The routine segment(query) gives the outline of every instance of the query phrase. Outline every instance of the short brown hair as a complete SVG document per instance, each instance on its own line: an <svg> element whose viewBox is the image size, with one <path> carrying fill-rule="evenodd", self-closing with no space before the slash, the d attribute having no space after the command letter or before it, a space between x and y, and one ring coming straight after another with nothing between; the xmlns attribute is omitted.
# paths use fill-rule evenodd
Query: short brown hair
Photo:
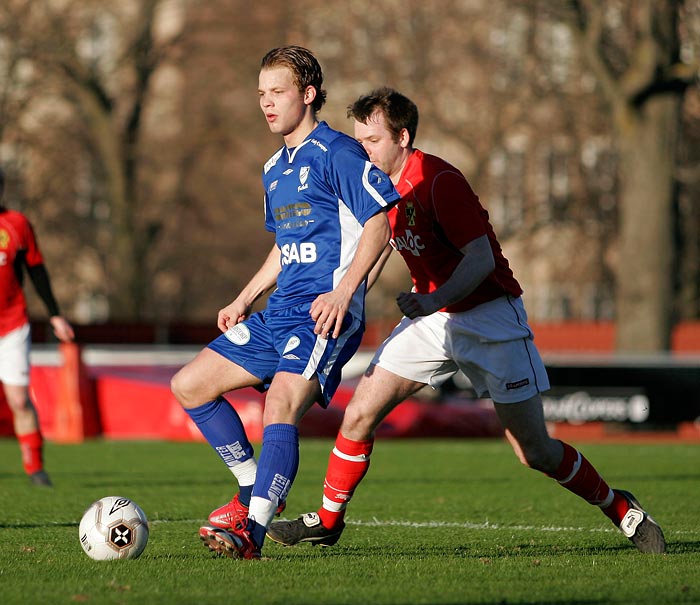
<svg viewBox="0 0 700 605"><path fill-rule="evenodd" d="M313 86L316 91L316 96L312 104L314 111L318 112L326 101L326 91L322 89L323 79L323 74L319 63L313 54L307 49L300 46L292 45L273 49L264 56L261 63L261 69L277 67L287 67L292 73L293 81L302 94L308 86Z"/></svg>
<svg viewBox="0 0 700 605"><path fill-rule="evenodd" d="M395 141L397 141L401 132L404 127L409 133L409 144L412 145L416 135L419 117L418 108L410 99L390 87L382 87L358 98L353 104L348 107L347 116L363 123L367 123L371 116L378 111L384 115L389 130L392 134Z"/></svg>

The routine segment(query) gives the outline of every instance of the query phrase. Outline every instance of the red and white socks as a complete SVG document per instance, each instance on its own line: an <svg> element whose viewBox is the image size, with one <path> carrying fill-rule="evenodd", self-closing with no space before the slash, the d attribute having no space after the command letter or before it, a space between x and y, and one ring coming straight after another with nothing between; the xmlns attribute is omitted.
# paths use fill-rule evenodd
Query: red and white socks
<svg viewBox="0 0 700 605"><path fill-rule="evenodd" d="M346 507L353 495L356 488L367 473L370 463L370 455L372 451L374 440L354 441L346 438L339 432L334 447L331 453L324 482L323 503L322 507L318 512L322 525L327 529L335 529L342 526Z"/></svg>
<svg viewBox="0 0 700 605"><path fill-rule="evenodd" d="M549 476L558 481L562 486L591 504L600 507L603 513L610 518L615 525L619 525L630 507L628 501L620 494L613 491L589 461L579 452L565 442L561 442L564 449L564 455L558 469Z"/></svg>

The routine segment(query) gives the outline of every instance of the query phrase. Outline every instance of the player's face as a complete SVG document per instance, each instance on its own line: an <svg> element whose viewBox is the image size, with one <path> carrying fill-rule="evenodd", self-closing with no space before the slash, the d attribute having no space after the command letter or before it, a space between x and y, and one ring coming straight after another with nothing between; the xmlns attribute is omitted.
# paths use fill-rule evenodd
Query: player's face
<svg viewBox="0 0 700 605"><path fill-rule="evenodd" d="M398 181L407 157L407 134L395 141L390 131L387 127L384 115L380 112L376 112L364 123L354 120L354 136L362 145L368 154L371 162L389 176L395 185Z"/></svg>
<svg viewBox="0 0 700 605"><path fill-rule="evenodd" d="M294 84L291 71L285 67L275 67L261 70L259 77L259 85L258 90L260 106L264 114L269 127L272 133L280 134L286 137L291 134L300 126L307 112L307 106L304 102L303 95Z"/></svg>

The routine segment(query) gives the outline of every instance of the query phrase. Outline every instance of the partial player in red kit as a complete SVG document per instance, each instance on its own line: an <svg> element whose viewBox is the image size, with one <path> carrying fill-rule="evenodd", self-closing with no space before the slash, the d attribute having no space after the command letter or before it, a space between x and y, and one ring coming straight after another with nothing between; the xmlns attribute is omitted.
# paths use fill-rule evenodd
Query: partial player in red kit
<svg viewBox="0 0 700 605"><path fill-rule="evenodd" d="M25 269L49 312L51 325L57 338L65 343L74 339L73 329L67 320L61 316L51 288L49 277L30 222L22 213L5 208L2 204L5 182L4 172L0 168L0 376L5 396L13 415L14 430L20 445L24 469L33 484L48 487L53 485L43 466L43 440L36 411L29 395L29 356L31 340L29 321L26 302L22 286Z"/></svg>
<svg viewBox="0 0 700 605"><path fill-rule="evenodd" d="M388 214L392 230L391 245L401 254L411 272L414 290L398 294L397 304L405 316L376 353L348 405L326 472L322 507L295 520L275 522L268 529L268 537L287 546L303 542L333 546L342 534L346 506L368 469L377 425L402 401L428 384L435 388L460 370L466 374L480 397L490 396L511 446L522 463L555 479L565 488L601 510L642 553L663 553L666 547L662 530L629 492L610 488L590 462L572 446L548 436L540 393L549 389L547 373L533 341L521 295L522 291L502 253L486 212L461 172L443 160L413 148L418 122L418 109L409 99L392 89L382 88L360 98L349 108L348 115L354 119L355 138L363 145L373 163L391 177L402 199ZM370 275L370 285L382 267L380 262Z"/></svg>

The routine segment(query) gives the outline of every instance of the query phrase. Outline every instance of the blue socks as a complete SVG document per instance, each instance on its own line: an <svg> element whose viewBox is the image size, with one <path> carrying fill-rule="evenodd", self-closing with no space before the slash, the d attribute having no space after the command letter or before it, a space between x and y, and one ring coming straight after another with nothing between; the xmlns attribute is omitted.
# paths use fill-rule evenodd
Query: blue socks
<svg viewBox="0 0 700 605"><path fill-rule="evenodd" d="M279 504L285 501L298 470L299 462L299 446L298 429L295 425L279 423L265 427L263 434L263 444L257 466L257 475L253 486L240 486L239 498L242 504L250 505L252 521L249 526L253 540L259 545L263 544L267 527L271 521ZM248 439L239 416L232 406L221 396L215 400L193 409L184 409L195 423L207 441L215 450L230 469L254 457L254 450Z"/></svg>
<svg viewBox="0 0 700 605"><path fill-rule="evenodd" d="M264 540L266 529L273 517L280 502L285 501L298 470L299 462L299 447L298 430L296 426L288 424L272 424L265 428L263 434L263 443L258 462L258 469L251 502L250 516L255 518L256 522L250 529L255 544L262 545Z"/></svg>
<svg viewBox="0 0 700 605"><path fill-rule="evenodd" d="M224 399L220 397L215 400L193 409L185 409L185 411L196 424L203 435L229 468L254 457L254 450L247 437L243 424L234 408Z"/></svg>
<svg viewBox="0 0 700 605"><path fill-rule="evenodd" d="M252 496L272 500L276 507L285 500L297 473L299 464L299 447L298 430L296 426L289 424L273 424L265 427L263 434L263 443L258 462L258 471Z"/></svg>

